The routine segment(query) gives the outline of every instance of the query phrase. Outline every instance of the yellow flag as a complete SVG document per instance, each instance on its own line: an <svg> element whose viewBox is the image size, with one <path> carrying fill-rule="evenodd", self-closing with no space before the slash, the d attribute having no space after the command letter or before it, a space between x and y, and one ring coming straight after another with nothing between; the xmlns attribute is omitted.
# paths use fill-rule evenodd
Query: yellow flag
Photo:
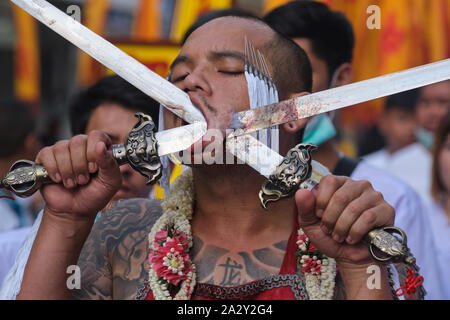
<svg viewBox="0 0 450 320"><path fill-rule="evenodd" d="M132 38L138 41L151 41L160 40L161 36L161 13L160 4L161 0L140 0L139 4L136 8L135 19Z"/></svg>
<svg viewBox="0 0 450 320"><path fill-rule="evenodd" d="M174 183L173 182L183 171L183 166L181 165L175 165L172 171L170 179L170 183ZM164 189L161 188L159 184L156 184L154 187L155 198L158 199L164 199Z"/></svg>
<svg viewBox="0 0 450 320"><path fill-rule="evenodd" d="M207 12L213 10L217 10L230 8L234 2L231 0L177 0L176 3L170 38L177 43L181 41L185 33L198 17Z"/></svg>
<svg viewBox="0 0 450 320"><path fill-rule="evenodd" d="M100 35L103 35L109 8L109 0L89 0L85 3L85 7L83 11L84 15L84 24L87 28ZM92 85L98 81L104 74L104 69L101 65L88 55L80 51L79 55L78 74L78 84L84 87Z"/></svg>
<svg viewBox="0 0 450 320"><path fill-rule="evenodd" d="M278 7L290 2L289 0L264 0L264 5L263 3L264 9L263 8L264 14L269 12Z"/></svg>
<svg viewBox="0 0 450 320"><path fill-rule="evenodd" d="M37 23L35 19L16 5L11 6L15 25L16 35L16 40L14 58L14 85L15 95L18 99L32 103L37 103L40 98L40 75L39 48Z"/></svg>

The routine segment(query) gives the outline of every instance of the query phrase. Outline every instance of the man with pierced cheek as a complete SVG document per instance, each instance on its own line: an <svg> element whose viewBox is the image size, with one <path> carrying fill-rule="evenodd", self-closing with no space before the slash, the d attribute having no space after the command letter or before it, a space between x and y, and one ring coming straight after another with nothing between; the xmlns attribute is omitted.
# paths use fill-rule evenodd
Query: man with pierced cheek
<svg viewBox="0 0 450 320"><path fill-rule="evenodd" d="M115 161L106 151L111 142L104 134L94 131L83 139L65 141L40 153L36 160L47 168L52 179L57 172L65 179L73 177L73 171L88 174L87 163L96 162L98 169L87 184L70 187L56 184L46 185L41 191L47 202L42 223L28 262L19 298L150 299L309 299L393 299L387 267L373 260L362 237L376 227L393 225L395 211L367 181L354 181L347 177L329 176L323 179L316 194L303 190L297 191L294 198L286 198L273 204L267 213L261 206L257 195L265 178L246 165L197 165L183 173L171 187L171 193L163 203L153 200L130 200L118 202L93 225L94 214L104 206L120 187L120 173ZM305 54L299 47L258 20L239 17L224 17L210 21L193 32L184 44L172 69L172 83L186 92L205 117L209 128L225 130L234 112L248 109L249 102L247 83L244 75L245 37L265 56L281 100L311 91L311 68ZM280 126L280 153L284 154L297 144L297 135L308 120L300 120ZM81 267L81 289L72 292L66 288L66 265L77 264ZM69 159L80 153L86 161L61 173L51 160L61 153ZM319 258L301 262L297 261L296 253L306 240L317 250ZM380 289L370 289L367 285L367 268L374 265L380 268ZM299 70L300 76L293 78L289 76L291 70ZM312 270L323 275L320 281L312 274Z"/></svg>

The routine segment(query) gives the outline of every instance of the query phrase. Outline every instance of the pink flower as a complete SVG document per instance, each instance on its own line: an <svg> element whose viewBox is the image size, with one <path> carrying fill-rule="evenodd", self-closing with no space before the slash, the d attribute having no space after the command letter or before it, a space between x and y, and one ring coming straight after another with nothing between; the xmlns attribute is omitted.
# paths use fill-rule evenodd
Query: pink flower
<svg viewBox="0 0 450 320"><path fill-rule="evenodd" d="M158 232L155 235L155 242L157 243L161 243L159 242L164 241L166 240L168 236L168 232L166 230L162 230Z"/></svg>
<svg viewBox="0 0 450 320"><path fill-rule="evenodd" d="M308 273L317 273L321 272L321 267L322 265L317 263L317 260L315 260L312 258L305 258L304 261L302 269L303 272Z"/></svg>
<svg viewBox="0 0 450 320"><path fill-rule="evenodd" d="M157 276L165 279L170 283L176 286L182 281L186 279L190 267L188 251L188 241L186 235L182 232L176 232L176 234L170 241L166 241L168 236L167 231L162 230L155 235L155 242L163 242L163 245L158 245L156 250L151 250L149 257L149 260L152 265L153 270L156 272Z"/></svg>
<svg viewBox="0 0 450 320"><path fill-rule="evenodd" d="M306 242L307 238L306 234L304 233L302 234L297 236L297 244L300 240L301 242L299 243L303 243Z"/></svg>
<svg viewBox="0 0 450 320"><path fill-rule="evenodd" d="M308 252L312 253L318 249L311 243L309 245Z"/></svg>

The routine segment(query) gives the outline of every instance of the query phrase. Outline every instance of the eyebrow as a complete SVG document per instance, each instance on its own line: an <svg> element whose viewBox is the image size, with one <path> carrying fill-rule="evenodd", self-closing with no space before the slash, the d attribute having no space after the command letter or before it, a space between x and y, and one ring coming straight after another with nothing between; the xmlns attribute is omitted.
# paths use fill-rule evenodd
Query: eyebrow
<svg viewBox="0 0 450 320"><path fill-rule="evenodd" d="M208 59L214 61L220 60L221 59L225 59L229 58L245 62L245 56L243 52L230 50L226 50L224 51L213 51L208 54ZM179 55L173 62L170 67L171 71L172 70L178 65L183 63L188 64L193 64L193 58L189 56L185 55Z"/></svg>
<svg viewBox="0 0 450 320"><path fill-rule="evenodd" d="M172 63L170 67L171 72L177 65L178 65L182 63L191 64L193 63L193 59L189 56L184 56L180 55L182 56L177 56L177 57Z"/></svg>
<svg viewBox="0 0 450 320"><path fill-rule="evenodd" d="M239 51L214 51L209 54L209 59L212 60L217 60L229 58L239 60L243 62L245 62L245 54Z"/></svg>

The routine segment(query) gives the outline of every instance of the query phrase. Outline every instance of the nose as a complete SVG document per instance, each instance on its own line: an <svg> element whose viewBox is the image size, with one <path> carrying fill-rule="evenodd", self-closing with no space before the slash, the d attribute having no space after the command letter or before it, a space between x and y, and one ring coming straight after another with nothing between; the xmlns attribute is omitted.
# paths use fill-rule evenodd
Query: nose
<svg viewBox="0 0 450 320"><path fill-rule="evenodd" d="M183 82L184 87L184 91L188 93L198 91L196 92L201 92L207 96L211 95L211 89L208 79L207 81L207 76L205 68L199 68L200 67L197 68L187 75Z"/></svg>

